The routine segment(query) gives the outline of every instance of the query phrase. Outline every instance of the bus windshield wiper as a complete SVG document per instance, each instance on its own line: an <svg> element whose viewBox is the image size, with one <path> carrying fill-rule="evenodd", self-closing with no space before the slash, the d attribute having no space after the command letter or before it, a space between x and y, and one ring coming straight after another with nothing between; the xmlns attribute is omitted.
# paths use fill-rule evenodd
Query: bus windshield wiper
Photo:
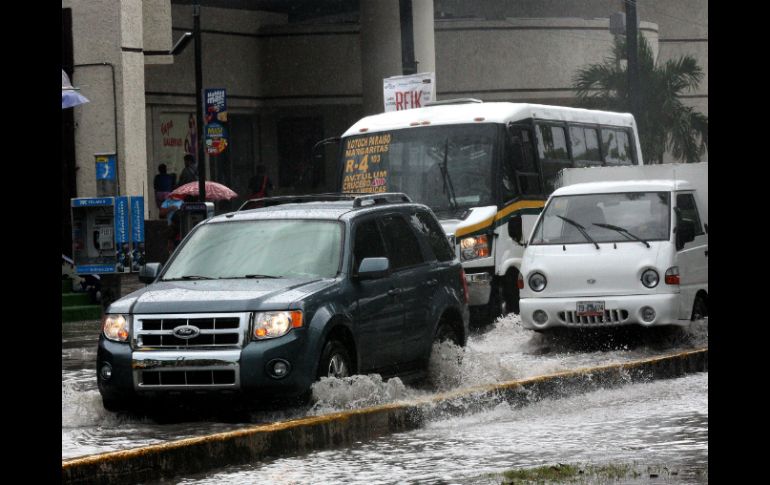
<svg viewBox="0 0 770 485"><path fill-rule="evenodd" d="M282 276L269 275L261 274L248 274L243 276L243 278L250 278L248 279L255 278L270 278L275 279L282 278Z"/></svg>
<svg viewBox="0 0 770 485"><path fill-rule="evenodd" d="M455 212L458 207L454 190L450 175L448 171L447 161L448 157L448 137L445 143L445 150L444 154L443 161L440 165L440 168L442 173L444 185L444 192L448 194L450 205Z"/></svg>
<svg viewBox="0 0 770 485"><path fill-rule="evenodd" d="M625 235L625 236L643 243L649 248L651 247L649 243L645 240L630 232L626 229L621 227L610 224L602 223L593 223L593 225L604 228L613 230Z"/></svg>
<svg viewBox="0 0 770 485"><path fill-rule="evenodd" d="M595 245L596 249L600 249L600 247L596 241L592 238L589 235L585 229L585 227L573 220L559 215L556 216L570 224L576 227L579 231L587 240L591 242Z"/></svg>

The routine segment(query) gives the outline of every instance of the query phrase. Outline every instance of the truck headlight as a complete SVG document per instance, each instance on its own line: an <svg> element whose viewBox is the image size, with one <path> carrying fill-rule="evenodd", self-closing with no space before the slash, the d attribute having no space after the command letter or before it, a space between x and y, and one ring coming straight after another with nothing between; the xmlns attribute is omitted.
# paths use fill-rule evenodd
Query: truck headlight
<svg viewBox="0 0 770 485"><path fill-rule="evenodd" d="M529 285L532 290L536 292L539 292L544 290L547 284L546 277L540 273L536 272L531 274L529 278Z"/></svg>
<svg viewBox="0 0 770 485"><path fill-rule="evenodd" d="M490 249L487 235L482 235L480 236L467 237L460 240L461 255L463 260L471 260L490 256Z"/></svg>
<svg viewBox="0 0 770 485"><path fill-rule="evenodd" d="M643 272L641 276L641 280L645 287L652 288L656 287L659 281L659 276L657 272L653 269L648 269Z"/></svg>
<svg viewBox="0 0 770 485"><path fill-rule="evenodd" d="M104 336L108 339L113 341L124 342L128 340L129 331L128 316L120 314L109 314L104 317L102 324L102 329Z"/></svg>
<svg viewBox="0 0 770 485"><path fill-rule="evenodd" d="M293 328L298 328L303 326L303 316L301 311L280 311L278 312L260 312L254 314L253 329L253 337L259 340L274 338L282 336L289 332Z"/></svg>

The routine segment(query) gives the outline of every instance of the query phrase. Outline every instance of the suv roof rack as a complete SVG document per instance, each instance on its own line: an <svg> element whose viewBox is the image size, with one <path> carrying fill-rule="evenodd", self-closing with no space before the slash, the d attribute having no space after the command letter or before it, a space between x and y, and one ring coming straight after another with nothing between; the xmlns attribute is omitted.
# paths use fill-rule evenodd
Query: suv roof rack
<svg viewBox="0 0 770 485"><path fill-rule="evenodd" d="M483 101L476 98L455 98L453 99L430 101L424 103L425 106L450 105L453 104L480 103L483 103Z"/></svg>
<svg viewBox="0 0 770 485"><path fill-rule="evenodd" d="M411 203L412 201L406 194L399 192L392 192L388 193L381 193L361 195L357 196L353 202L353 207L355 208L362 207L366 201L372 201L372 203L367 205L375 205L391 203Z"/></svg>
<svg viewBox="0 0 770 485"><path fill-rule="evenodd" d="M380 193L376 194L366 193L324 193L320 194L276 196L252 199L245 201L237 211L240 211L291 203L326 201L354 200L354 207L361 207L364 201L373 200L372 204L394 203L401 202L411 202L411 199L403 193Z"/></svg>

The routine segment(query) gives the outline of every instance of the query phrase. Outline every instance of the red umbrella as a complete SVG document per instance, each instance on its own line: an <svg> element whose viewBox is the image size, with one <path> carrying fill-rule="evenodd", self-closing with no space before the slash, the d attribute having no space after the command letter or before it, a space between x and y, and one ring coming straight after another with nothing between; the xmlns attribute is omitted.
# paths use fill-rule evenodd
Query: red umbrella
<svg viewBox="0 0 770 485"><path fill-rule="evenodd" d="M210 181L205 181L206 199L208 201L226 200L233 199L239 195L229 188L221 184ZM183 200L189 197L197 197L199 194L199 181L194 181L178 187L168 195L168 198L179 199Z"/></svg>

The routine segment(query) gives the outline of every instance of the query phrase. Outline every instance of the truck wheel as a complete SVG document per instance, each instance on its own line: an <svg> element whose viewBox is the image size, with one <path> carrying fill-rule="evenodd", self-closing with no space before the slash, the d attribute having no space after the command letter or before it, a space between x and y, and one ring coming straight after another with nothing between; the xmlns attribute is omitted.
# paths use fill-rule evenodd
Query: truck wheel
<svg viewBox="0 0 770 485"><path fill-rule="evenodd" d="M474 307L470 307L472 312L471 317L474 322L477 326L485 326L494 323L494 321L504 313L504 300L501 294L500 288L497 284L493 284L490 293L489 301L486 305Z"/></svg>
<svg viewBox="0 0 770 485"><path fill-rule="evenodd" d="M336 340L329 340L326 344L322 353L318 371L318 378L327 377L343 378L351 376L352 366L352 362L347 348L340 342Z"/></svg>
<svg viewBox="0 0 770 485"><path fill-rule="evenodd" d="M699 320L704 318L708 316L708 306L706 298L701 295L697 295L694 302L692 311L691 320Z"/></svg>
<svg viewBox="0 0 770 485"><path fill-rule="evenodd" d="M517 285L518 272L511 270L501 279L503 297L505 304L505 314L511 313L520 314L519 303L519 289Z"/></svg>

